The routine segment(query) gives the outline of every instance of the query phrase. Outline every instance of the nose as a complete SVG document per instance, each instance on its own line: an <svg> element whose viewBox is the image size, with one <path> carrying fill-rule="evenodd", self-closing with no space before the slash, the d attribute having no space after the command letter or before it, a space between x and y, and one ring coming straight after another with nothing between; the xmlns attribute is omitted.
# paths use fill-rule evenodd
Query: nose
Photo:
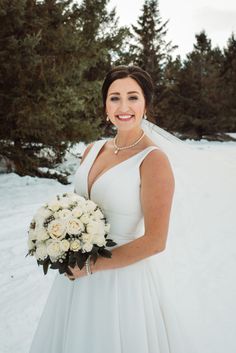
<svg viewBox="0 0 236 353"><path fill-rule="evenodd" d="M128 101L125 99L120 99L119 109L120 113L124 113L128 112L129 108Z"/></svg>

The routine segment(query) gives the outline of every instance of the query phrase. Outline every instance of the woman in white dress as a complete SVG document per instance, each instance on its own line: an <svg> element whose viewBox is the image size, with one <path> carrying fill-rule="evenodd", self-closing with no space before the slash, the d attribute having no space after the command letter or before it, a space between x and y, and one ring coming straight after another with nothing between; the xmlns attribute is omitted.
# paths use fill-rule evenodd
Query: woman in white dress
<svg viewBox="0 0 236 353"><path fill-rule="evenodd" d="M187 335L181 328L179 320L168 294L164 289L158 270L158 258L166 249L172 204L175 188L175 179L168 155L148 137L142 128L142 121L149 116L153 92L153 85L149 74L138 67L130 66L118 66L107 74L102 88L104 107L109 122L118 130L114 139L96 141L87 147L75 176L75 192L96 202L103 210L111 226L110 237L118 244L111 249L112 258L99 257L96 263L90 262L91 271L88 275L84 267L81 271L77 266L72 270L73 276L57 274L53 284L36 331L31 344L30 353L184 353L193 353L192 347L187 346Z"/></svg>

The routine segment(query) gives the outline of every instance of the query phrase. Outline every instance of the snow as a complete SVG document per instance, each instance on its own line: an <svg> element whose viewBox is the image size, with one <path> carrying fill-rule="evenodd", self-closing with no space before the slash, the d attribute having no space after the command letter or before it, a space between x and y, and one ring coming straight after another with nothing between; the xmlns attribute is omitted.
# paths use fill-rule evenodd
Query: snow
<svg viewBox="0 0 236 353"><path fill-rule="evenodd" d="M52 179L43 179L26 176L22 177L12 173L0 175L0 193L1 197L0 210L1 217L0 224L0 285L1 289L0 304L1 317L0 328L1 353L27 353L36 327L56 273L51 270L45 277L41 267L38 267L34 258L25 256L27 252L27 229L33 215L42 204L57 193L68 191L73 191L73 183L69 185L63 185ZM234 300L236 293L236 284L233 274L235 272L236 258L236 235L233 225L228 225L229 236L230 242L222 247L222 239L218 239L212 244L208 243L208 256L202 256L207 261L202 264L202 271L205 271L206 285L208 281L212 291L217 290L218 283L212 282L211 272L207 271L209 258L213 262L216 257L221 257L221 265L217 269L219 282L227 286L225 291L220 292L222 306L214 307L214 297L210 304L209 313L214 313L213 317L222 317L222 322L214 322L215 327L211 327L211 340L214 340L214 333L219 331L220 326L221 337L215 337L225 347L224 351L228 353L236 353L236 344L233 338L236 325L235 311L235 305L230 316L230 312L224 312L224 303L234 304ZM199 142L187 141L203 149L210 149L225 154L225 158L236 162L236 142L210 142L203 140ZM68 152L65 163L57 169L70 171L70 178L73 182L73 175L79 164L78 153L84 150L85 144L81 143L72 149L73 155ZM205 350L197 353L221 353L220 348L214 352L210 349L217 345L209 341L209 347L205 347ZM213 320L206 318L211 326ZM204 290L200 294L204 301ZM230 200L230 205L234 205L234 200ZM232 268L232 274L229 270L229 264ZM232 180L232 187L236 181Z"/></svg>

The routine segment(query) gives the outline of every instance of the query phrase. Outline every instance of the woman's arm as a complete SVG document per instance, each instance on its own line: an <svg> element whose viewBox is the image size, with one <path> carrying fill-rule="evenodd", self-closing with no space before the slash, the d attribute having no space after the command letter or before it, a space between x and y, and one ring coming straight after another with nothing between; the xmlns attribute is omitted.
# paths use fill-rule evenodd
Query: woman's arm
<svg viewBox="0 0 236 353"><path fill-rule="evenodd" d="M169 220L175 184L173 172L167 156L162 150L154 150L148 154L140 166L141 182L141 203L144 215L145 233L144 235L128 243L115 248L112 252L112 258L97 257L98 258L95 264L91 260L91 269L93 273L104 270L118 268L130 265L136 262L162 251L165 249L169 225Z"/></svg>

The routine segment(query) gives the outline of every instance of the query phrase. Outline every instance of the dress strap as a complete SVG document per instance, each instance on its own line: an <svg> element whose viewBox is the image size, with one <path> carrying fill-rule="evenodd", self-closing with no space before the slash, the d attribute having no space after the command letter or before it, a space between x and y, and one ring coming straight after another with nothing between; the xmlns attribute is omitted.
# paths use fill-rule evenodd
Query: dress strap
<svg viewBox="0 0 236 353"><path fill-rule="evenodd" d="M150 146L146 148L145 148L139 159L139 166L140 166L142 162L148 154L152 151L156 149L160 149L159 147L155 146Z"/></svg>
<svg viewBox="0 0 236 353"><path fill-rule="evenodd" d="M98 140L94 142L93 145L89 151L87 155L81 165L85 164L88 165L92 164L100 150L104 144L105 144L106 140Z"/></svg>

